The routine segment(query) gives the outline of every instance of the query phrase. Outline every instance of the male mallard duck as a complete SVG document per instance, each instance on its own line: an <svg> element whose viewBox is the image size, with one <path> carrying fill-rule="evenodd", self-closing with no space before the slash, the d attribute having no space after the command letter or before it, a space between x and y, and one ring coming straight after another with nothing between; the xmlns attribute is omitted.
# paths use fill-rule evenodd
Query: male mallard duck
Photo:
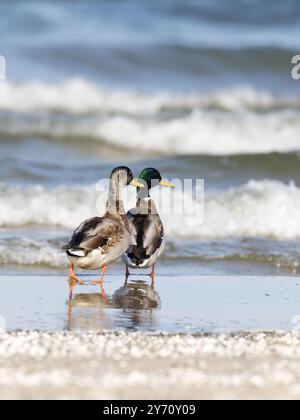
<svg viewBox="0 0 300 420"><path fill-rule="evenodd" d="M138 188L137 201L136 207L127 213L129 221L134 232L136 244L129 247L123 258L126 265L126 277L128 278L130 274L128 268L141 269L152 267L152 271L150 275L153 283L154 279L156 262L163 252L165 246L163 225L154 203L150 196L150 189L159 185L171 188L176 187L168 181L163 179L159 171L153 168L145 168L140 175L139 179L146 187L142 189Z"/></svg>
<svg viewBox="0 0 300 420"><path fill-rule="evenodd" d="M131 243L132 239L130 228L123 204L122 193L126 186L130 185L141 188L143 185L134 179L131 170L126 167L118 167L113 170L110 178L110 182L108 198L105 215L102 217L95 217L85 221L75 230L68 244L63 249L66 253L71 263L69 279L70 289L70 299L72 296L73 289L76 284L85 284L82 280L75 275L74 270L74 266L83 269L95 270L102 269L101 279L93 282L93 284L100 284L102 295L103 293L103 282L107 265L115 261L123 255L127 250Z"/></svg>

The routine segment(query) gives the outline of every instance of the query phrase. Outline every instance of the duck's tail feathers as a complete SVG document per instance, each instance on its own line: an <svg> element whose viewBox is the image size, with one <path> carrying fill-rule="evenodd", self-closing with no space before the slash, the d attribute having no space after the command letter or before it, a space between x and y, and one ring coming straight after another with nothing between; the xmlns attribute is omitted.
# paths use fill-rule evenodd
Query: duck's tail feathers
<svg viewBox="0 0 300 420"><path fill-rule="evenodd" d="M141 268L143 268L143 266L147 266L147 265L149 261L149 257L143 257L145 258L137 257L135 254L131 253L127 253L126 256L127 264L132 267Z"/></svg>
<svg viewBox="0 0 300 420"><path fill-rule="evenodd" d="M66 249L66 252L68 256L73 257L85 257L86 255L86 253L84 249L76 248L72 248L70 249Z"/></svg>

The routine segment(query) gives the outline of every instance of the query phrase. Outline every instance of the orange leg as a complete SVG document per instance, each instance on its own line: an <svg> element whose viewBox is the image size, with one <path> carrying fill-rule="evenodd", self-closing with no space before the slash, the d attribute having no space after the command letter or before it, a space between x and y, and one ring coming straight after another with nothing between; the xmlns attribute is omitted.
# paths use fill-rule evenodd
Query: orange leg
<svg viewBox="0 0 300 420"><path fill-rule="evenodd" d="M126 280L127 283L128 279L129 278L131 274L130 274L128 266L126 264L126 274L125 272Z"/></svg>
<svg viewBox="0 0 300 420"><path fill-rule="evenodd" d="M84 285L84 281L83 281L75 275L74 269L74 265L72 264L71 264L69 276L69 297L70 301L72 299L73 291L74 288L76 284Z"/></svg>
<svg viewBox="0 0 300 420"><path fill-rule="evenodd" d="M152 270L150 275L151 279L151 287L154 287L155 273L155 263L152 267Z"/></svg>
<svg viewBox="0 0 300 420"><path fill-rule="evenodd" d="M96 280L91 283L94 285L100 284L101 296L104 300L105 296L105 292L103 286L103 285L105 274L107 270L107 266L103 266L102 271L101 278L100 280Z"/></svg>
<svg viewBox="0 0 300 420"><path fill-rule="evenodd" d="M71 302L73 295L73 293L74 285L69 284L69 299Z"/></svg>
<svg viewBox="0 0 300 420"><path fill-rule="evenodd" d="M104 300L106 296L105 293L105 291L102 284L100 286L100 294L102 299Z"/></svg>
<svg viewBox="0 0 300 420"><path fill-rule="evenodd" d="M74 269L74 265L72 264L71 264L69 276L69 279L73 281L75 284L78 283L82 285L86 284L85 283L85 282L75 275Z"/></svg>

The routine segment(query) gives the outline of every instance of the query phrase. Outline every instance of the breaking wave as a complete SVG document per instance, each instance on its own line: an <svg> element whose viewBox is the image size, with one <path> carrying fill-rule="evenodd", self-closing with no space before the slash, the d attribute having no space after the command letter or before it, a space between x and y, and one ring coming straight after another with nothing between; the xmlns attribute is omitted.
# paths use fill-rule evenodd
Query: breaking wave
<svg viewBox="0 0 300 420"><path fill-rule="evenodd" d="M266 181L251 181L242 186L222 191L206 191L204 203L204 220L202 224L202 215L197 213L186 215L175 215L171 213L172 203L162 214L167 234L170 238L187 239L246 237L257 237L281 239L300 239L300 189L293 183L287 184L277 181ZM52 189L47 189L40 187L17 188L1 184L0 191L2 199L0 203L0 228L17 228L30 225L45 226L59 226L70 230L77 226L80 222L99 213L99 206L104 209L107 193L97 191L95 185L80 187L71 187L62 186ZM192 200L192 196L188 195L184 197L190 207L201 204ZM132 207L134 200L134 191L131 193L128 207ZM180 191L176 191L174 200L181 200Z"/></svg>
<svg viewBox="0 0 300 420"><path fill-rule="evenodd" d="M182 93L177 93L165 91L147 94L136 90L111 89L103 88L84 79L72 79L57 84L38 81L30 81L21 83L6 81L1 82L0 110L31 113L33 111L58 111L73 114L106 113L123 113L136 115L166 111L190 111L196 108L210 110L235 111L247 110L259 112L267 112L275 110L292 109L300 110L300 96L281 96L265 91L260 91L246 86L212 92Z"/></svg>
<svg viewBox="0 0 300 420"><path fill-rule="evenodd" d="M286 152L300 149L299 133L300 129L300 96L282 96L245 87L214 92L182 93L161 92L149 94L131 90L113 90L105 89L84 80L75 79L59 84L50 84L39 82L30 82L18 84L9 82L1 83L0 108L1 134L3 138L37 136L52 140L78 140L78 142L95 142L104 143L116 148L123 148L161 154L209 154L214 155L252 153Z"/></svg>

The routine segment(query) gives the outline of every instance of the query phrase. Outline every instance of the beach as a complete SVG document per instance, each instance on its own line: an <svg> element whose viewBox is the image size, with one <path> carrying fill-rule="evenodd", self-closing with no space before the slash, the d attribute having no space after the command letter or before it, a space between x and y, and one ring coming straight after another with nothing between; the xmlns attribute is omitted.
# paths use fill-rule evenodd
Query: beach
<svg viewBox="0 0 300 420"><path fill-rule="evenodd" d="M2 399L183 399L298 399L300 395L299 383L300 353L299 317L298 312L300 279L296 277L235 277L193 276L187 277L159 276L153 289L145 279L133 278L124 286L124 278L117 275L108 277L105 285L106 297L102 299L97 286L78 286L72 300L68 300L67 276L38 276L1 276L2 292L0 300L2 330L0 336L0 390Z"/></svg>
<svg viewBox="0 0 300 420"><path fill-rule="evenodd" d="M250 331L281 330L288 331L297 330L300 302L299 290L300 286L300 278L295 276L213 276L181 275L157 276L153 288L149 278L139 275L132 277L125 284L125 275L108 275L104 284L105 297L101 298L99 286L76 286L72 300L68 300L68 276L64 275L29 275L25 276L8 275L0 277L2 288L0 299L0 315L7 332L11 332L23 330L84 332L109 330L116 331L182 333L216 333ZM90 275L81 277L88 283L95 278Z"/></svg>
<svg viewBox="0 0 300 420"><path fill-rule="evenodd" d="M123 399L162 399L166 400L179 399L299 399L300 395L299 381L300 361L300 333L269 332L211 335L183 335L122 332L118 333L106 332L79 335L59 332L52 333L24 332L5 334L0 341L0 383L1 399L104 399L108 400Z"/></svg>
<svg viewBox="0 0 300 420"><path fill-rule="evenodd" d="M6 62L6 79L0 81L0 398L138 399L299 398L300 218L300 140L300 82L292 78L291 58L298 52L300 3L295 0L262 2L244 0L212 1L179 0L152 2L145 0L83 1L70 2L65 0L14 2L3 0L0 18L0 58ZM74 231L85 219L104 215L111 170L120 165L130 167L136 179L144 168L154 168L177 187L170 192L157 186L150 191L164 225L165 251L157 263L155 283L152 288L148 271L137 271L125 283L125 266L120 259L109 266L104 284L105 296L101 298L99 287L90 285L100 272L75 270L89 284L75 287L73 299L68 301L68 276L70 265L63 248ZM127 211L136 206L137 190L129 186L124 193L124 206Z"/></svg>

